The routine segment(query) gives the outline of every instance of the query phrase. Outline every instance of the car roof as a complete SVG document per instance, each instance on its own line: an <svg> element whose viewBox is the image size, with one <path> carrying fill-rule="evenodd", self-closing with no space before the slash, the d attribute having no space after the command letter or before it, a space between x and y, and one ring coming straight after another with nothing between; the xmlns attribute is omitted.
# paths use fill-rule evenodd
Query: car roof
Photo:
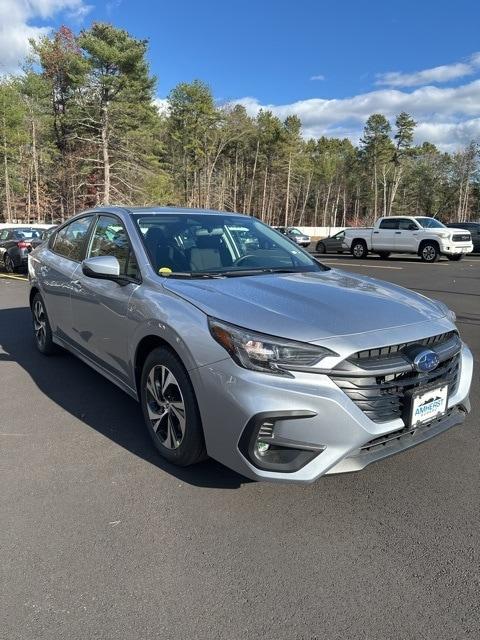
<svg viewBox="0 0 480 640"><path fill-rule="evenodd" d="M107 210L112 212L119 211L125 212L131 214L182 214L186 215L193 214L200 214L205 215L214 214L218 214L235 217L251 217L244 214L233 212L228 212L210 209L181 207L157 207L153 206L147 207L137 207L129 206L123 207L108 206L95 209L93 211Z"/></svg>

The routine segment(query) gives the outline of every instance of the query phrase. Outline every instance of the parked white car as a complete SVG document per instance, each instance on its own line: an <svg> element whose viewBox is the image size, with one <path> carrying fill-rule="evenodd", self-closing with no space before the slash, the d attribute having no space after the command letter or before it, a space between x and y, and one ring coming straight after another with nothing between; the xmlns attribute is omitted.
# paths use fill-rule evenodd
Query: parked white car
<svg viewBox="0 0 480 640"><path fill-rule="evenodd" d="M419 255L424 262L435 262L441 255L445 255L449 260L459 261L464 255L473 251L473 245L470 232L463 229L448 228L436 219L429 217L388 216L379 218L373 228L355 228L346 230L343 244L344 248L349 250L355 258L365 258L370 251L377 254L384 258L388 258L391 253L406 253Z"/></svg>

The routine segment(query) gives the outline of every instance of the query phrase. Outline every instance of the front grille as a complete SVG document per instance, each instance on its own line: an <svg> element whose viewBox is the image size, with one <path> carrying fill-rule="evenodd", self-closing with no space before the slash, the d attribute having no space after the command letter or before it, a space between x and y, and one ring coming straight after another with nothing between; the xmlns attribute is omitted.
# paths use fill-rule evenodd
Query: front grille
<svg viewBox="0 0 480 640"><path fill-rule="evenodd" d="M471 238L470 234L454 234L453 237L452 236L454 242L469 242Z"/></svg>
<svg viewBox="0 0 480 640"><path fill-rule="evenodd" d="M348 360L352 362L360 360L365 360L375 358L383 358L398 354L401 351L406 347L414 345L419 345L429 347L436 345L441 345L448 342L457 335L455 331L452 331L437 335L414 341L397 344L384 347L366 350L358 352Z"/></svg>
<svg viewBox="0 0 480 640"><path fill-rule="evenodd" d="M414 370L412 364L403 355L401 351L394 346L370 350L372 359L368 360L361 351L345 361L330 374L331 379L363 412L368 418L377 423L387 422L399 418L405 419L411 390L447 382L450 395L454 393L458 384L460 364L460 340L454 331L448 334L442 334L435 343L435 347L429 346L439 354L441 361L436 369L427 373L420 373ZM390 349L390 354L378 354L385 349ZM409 344L422 345L425 343L421 340ZM384 371L377 367L382 366Z"/></svg>

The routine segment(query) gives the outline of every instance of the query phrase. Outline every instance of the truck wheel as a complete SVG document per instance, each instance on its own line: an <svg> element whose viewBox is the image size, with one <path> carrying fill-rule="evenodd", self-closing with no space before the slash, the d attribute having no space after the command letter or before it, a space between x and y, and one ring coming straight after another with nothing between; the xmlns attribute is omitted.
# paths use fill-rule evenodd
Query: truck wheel
<svg viewBox="0 0 480 640"><path fill-rule="evenodd" d="M382 259L388 259L390 255L390 252L386 251L381 251L383 252L379 252L379 257Z"/></svg>
<svg viewBox="0 0 480 640"><path fill-rule="evenodd" d="M457 254L453 255L447 255L447 258L451 261L459 261L463 259L464 255L465 254Z"/></svg>
<svg viewBox="0 0 480 640"><path fill-rule="evenodd" d="M432 263L438 260L440 256L440 253L438 247L435 243L425 242L427 243L423 244L420 250L420 256L422 261Z"/></svg>
<svg viewBox="0 0 480 640"><path fill-rule="evenodd" d="M354 258L360 259L365 258L368 254L368 250L365 241L361 240L355 240L351 247L351 252Z"/></svg>
<svg viewBox="0 0 480 640"><path fill-rule="evenodd" d="M326 253L326 248L324 243L320 241L319 241L316 246L316 250L317 252L322 254Z"/></svg>

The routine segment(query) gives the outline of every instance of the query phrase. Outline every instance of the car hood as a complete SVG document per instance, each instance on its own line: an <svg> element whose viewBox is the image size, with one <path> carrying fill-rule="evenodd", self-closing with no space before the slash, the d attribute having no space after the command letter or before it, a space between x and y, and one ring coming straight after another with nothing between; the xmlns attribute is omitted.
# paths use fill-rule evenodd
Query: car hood
<svg viewBox="0 0 480 640"><path fill-rule="evenodd" d="M325 272L290 274L274 274L206 280L195 280L165 279L164 286L170 291L190 302L208 315L255 331L297 340L311 342L338 336L382 330L442 318L444 314L435 303L421 295L389 283L333 269Z"/></svg>
<svg viewBox="0 0 480 640"><path fill-rule="evenodd" d="M452 232L452 234L466 234L471 235L471 232L467 229L456 228L452 227L447 227L448 231Z"/></svg>

